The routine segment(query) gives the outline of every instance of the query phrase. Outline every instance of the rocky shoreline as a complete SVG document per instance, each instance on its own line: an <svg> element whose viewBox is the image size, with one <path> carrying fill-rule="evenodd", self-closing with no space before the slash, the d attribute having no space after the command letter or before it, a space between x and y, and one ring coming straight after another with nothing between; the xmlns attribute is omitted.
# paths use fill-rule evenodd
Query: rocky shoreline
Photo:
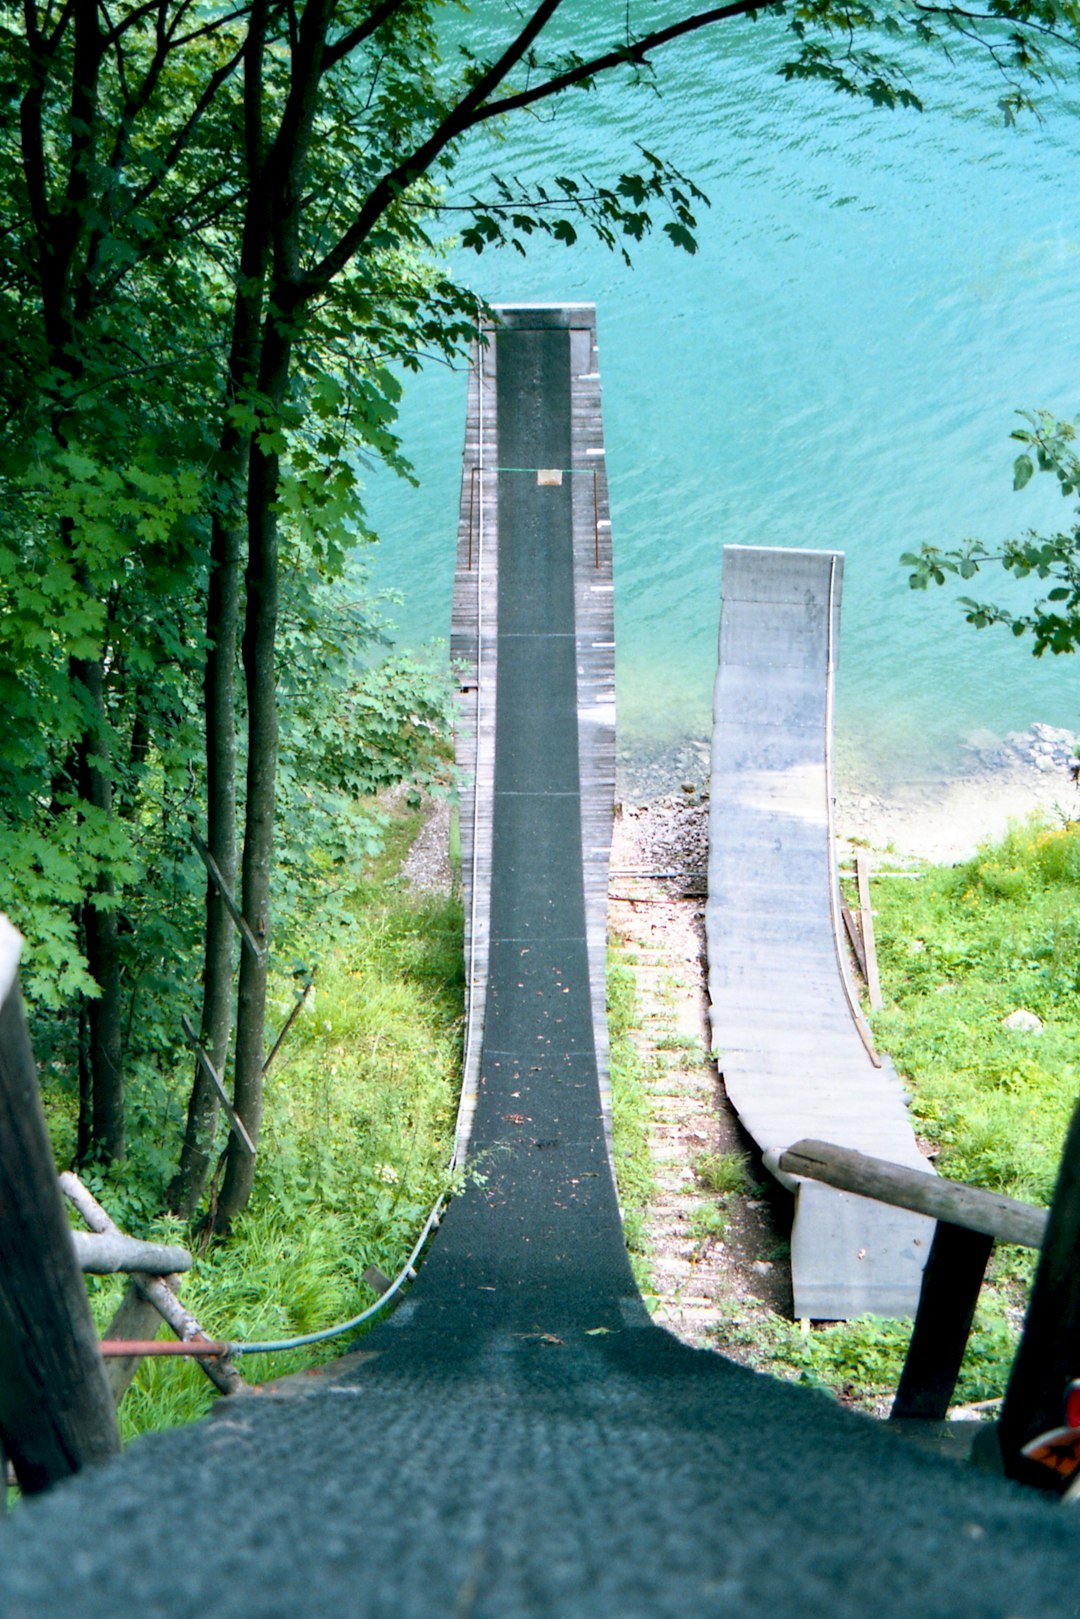
<svg viewBox="0 0 1080 1619"><path fill-rule="evenodd" d="M967 743L969 766L949 780L901 783L887 791L867 791L841 782L836 791L836 829L842 844L868 844L873 848L947 863L969 857L983 840L1003 836L1010 821L1039 811L1060 824L1080 818L1080 793L1073 773L1077 764L1077 733L1037 722L1027 730L1000 738L988 733L975 734ZM708 744L688 742L620 763L621 812L626 821L641 826L641 846L635 858L654 870L703 871L707 860Z"/></svg>

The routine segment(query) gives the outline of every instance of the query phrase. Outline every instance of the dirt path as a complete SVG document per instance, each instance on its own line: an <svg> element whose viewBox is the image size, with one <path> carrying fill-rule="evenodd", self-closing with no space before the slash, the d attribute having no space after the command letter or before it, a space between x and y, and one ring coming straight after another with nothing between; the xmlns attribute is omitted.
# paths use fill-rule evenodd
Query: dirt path
<svg viewBox="0 0 1080 1619"><path fill-rule="evenodd" d="M754 1149L729 1104L709 1050L703 884L706 805L699 797L682 794L622 814L616 822L612 856L610 929L634 963L640 1014L636 1040L652 1097L651 1151L658 1193L646 1216L647 1257L655 1295L651 1302L656 1319L688 1344L721 1349L737 1359L749 1359L743 1346L753 1321L774 1311L791 1316L791 1280L782 1204L776 1208L758 1176ZM650 875L657 872L682 874L676 877Z"/></svg>

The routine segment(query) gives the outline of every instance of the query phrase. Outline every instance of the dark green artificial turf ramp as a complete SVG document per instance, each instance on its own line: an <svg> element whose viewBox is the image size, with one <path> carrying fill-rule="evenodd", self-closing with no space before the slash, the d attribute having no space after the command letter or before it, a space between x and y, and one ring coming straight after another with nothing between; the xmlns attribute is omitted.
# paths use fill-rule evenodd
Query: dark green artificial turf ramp
<svg viewBox="0 0 1080 1619"><path fill-rule="evenodd" d="M843 1411L824 1396L753 1374L715 1354L687 1349L649 1321L632 1287L605 1150L586 969L574 628L569 503L558 484L538 484L534 469L570 464L567 417L575 383L565 314L507 311L498 354L499 467L498 477L498 716L491 833L490 974L469 1157L482 1176L452 1206L417 1283L392 1320L361 1341L369 1355L297 1397L261 1395L221 1403L213 1420L137 1443L120 1461L23 1506L0 1535L1 1619L325 1619L923 1619L1035 1619L1076 1614L1080 1532L1059 1506L908 1449L881 1425Z"/></svg>

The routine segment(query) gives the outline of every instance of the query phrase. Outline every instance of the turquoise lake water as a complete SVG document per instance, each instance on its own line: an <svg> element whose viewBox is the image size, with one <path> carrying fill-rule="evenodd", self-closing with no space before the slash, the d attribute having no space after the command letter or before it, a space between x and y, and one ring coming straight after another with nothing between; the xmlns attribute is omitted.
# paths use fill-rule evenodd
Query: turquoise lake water
<svg viewBox="0 0 1080 1619"><path fill-rule="evenodd" d="M726 25L661 57L660 97L612 88L576 99L555 119L524 118L500 141L478 136L453 190L491 195L490 171L536 179L553 171L611 178L637 138L689 172L709 195L694 259L654 240L637 250L632 272L599 246L538 246L526 261L513 254L455 254L453 268L493 302L591 300L597 304L615 554L620 752L643 755L708 733L723 545L730 542L843 549L846 563L836 726L844 776L888 786L957 770L973 735L1024 728L1037 719L1080 729L1080 671L1074 659L1036 660L1004 631L976 632L965 624L952 591L910 592L898 555L927 541L945 545L1065 524L1072 510L1045 476L1013 494L1009 435L1021 407L1080 413L1080 211L1075 184L1080 105L1047 91L1042 122L1007 130L995 105L1000 88L983 56L972 52L949 69L925 52L906 59L927 111L881 112L814 86L786 86L775 70L788 52L781 23ZM404 645L447 636L464 422L464 379L435 366L408 382L402 427L422 485L418 492L378 475L370 488L371 515L383 541L374 579L405 594L393 613ZM591 4L592 18L622 15L621 6ZM998 578L986 575L985 596L1003 595Z"/></svg>

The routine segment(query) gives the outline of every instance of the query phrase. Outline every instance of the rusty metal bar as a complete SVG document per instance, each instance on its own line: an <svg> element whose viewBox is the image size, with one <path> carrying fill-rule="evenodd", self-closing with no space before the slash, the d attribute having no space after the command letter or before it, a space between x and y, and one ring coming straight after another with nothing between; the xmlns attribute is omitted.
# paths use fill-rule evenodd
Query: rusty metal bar
<svg viewBox="0 0 1080 1619"><path fill-rule="evenodd" d="M206 1358L227 1356L232 1346L228 1342L204 1340L174 1341L163 1340L101 1340L98 1346L100 1354L105 1358L157 1356L184 1356Z"/></svg>

